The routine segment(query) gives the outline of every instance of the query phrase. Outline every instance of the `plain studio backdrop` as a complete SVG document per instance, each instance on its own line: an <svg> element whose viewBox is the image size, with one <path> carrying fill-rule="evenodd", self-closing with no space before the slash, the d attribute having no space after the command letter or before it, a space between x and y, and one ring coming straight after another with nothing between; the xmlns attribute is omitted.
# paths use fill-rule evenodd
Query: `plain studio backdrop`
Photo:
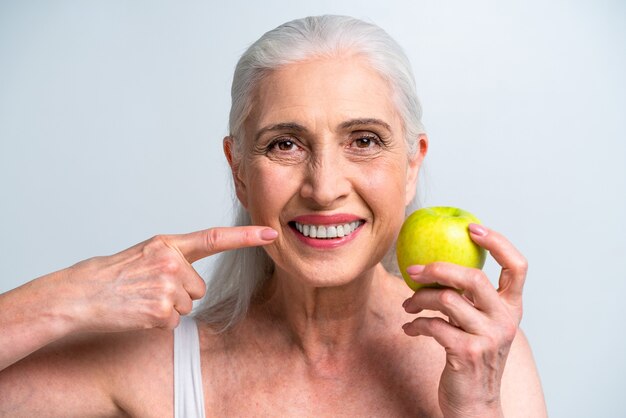
<svg viewBox="0 0 626 418"><path fill-rule="evenodd" d="M15 1L0 2L0 291L6 291L43 274L63 268L88 257L115 253L159 233L182 233L231 223L231 184L221 145L227 128L232 73L239 55L261 34L288 20L315 14L347 14L379 24L404 46L413 64L431 144L419 191L423 205L453 205L474 212L485 224L504 233L530 260L523 325L533 345L551 417L619 417L626 409L622 383L626 372L625 292L626 288L625 222L626 164L624 138L626 103L626 5L617 1L321 1L298 4L289 0L256 2L144 1ZM491 261L485 269L496 283L497 268ZM211 263L199 262L194 266L202 273Z"/></svg>

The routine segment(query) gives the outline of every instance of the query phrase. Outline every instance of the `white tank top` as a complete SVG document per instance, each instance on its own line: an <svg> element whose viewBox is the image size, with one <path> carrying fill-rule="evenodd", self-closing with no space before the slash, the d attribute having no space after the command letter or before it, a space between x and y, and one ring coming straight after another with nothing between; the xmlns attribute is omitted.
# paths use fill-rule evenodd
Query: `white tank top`
<svg viewBox="0 0 626 418"><path fill-rule="evenodd" d="M174 329L174 418L205 418L204 398L202 385L200 355L199 339L197 326L195 320L191 317L183 316L177 328Z"/></svg>

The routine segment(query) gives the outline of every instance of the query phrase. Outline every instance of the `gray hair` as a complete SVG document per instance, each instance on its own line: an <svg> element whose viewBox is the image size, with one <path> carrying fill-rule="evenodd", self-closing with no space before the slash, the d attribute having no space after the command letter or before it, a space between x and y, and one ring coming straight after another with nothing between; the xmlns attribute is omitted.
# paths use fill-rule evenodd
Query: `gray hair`
<svg viewBox="0 0 626 418"><path fill-rule="evenodd" d="M403 122L404 134L409 156L414 155L418 147L418 136L425 132L421 120L421 107L417 96L414 78L409 61L402 49L387 33L376 25L346 16L324 15L295 20L286 23L266 33L246 50L236 66L231 91L232 102L229 121L230 136L233 141L233 159L239 159L241 143L245 137L244 124L252 108L252 100L255 89L266 75L279 67L315 57L334 57L349 53L363 55L369 63L390 85L395 103ZM243 318L255 293L273 272L273 262L261 247L233 250L219 255L207 286L207 294L195 311L195 316L216 326L221 331L228 329ZM235 197L236 225L251 225L251 217ZM386 270L399 274L393 247L382 260ZM415 200L407 208L407 214L417 205Z"/></svg>

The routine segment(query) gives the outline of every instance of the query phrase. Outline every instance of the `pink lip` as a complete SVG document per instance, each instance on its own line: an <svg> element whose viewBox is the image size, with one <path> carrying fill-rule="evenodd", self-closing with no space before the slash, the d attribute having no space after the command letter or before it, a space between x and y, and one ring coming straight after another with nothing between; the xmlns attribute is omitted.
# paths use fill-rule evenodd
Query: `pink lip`
<svg viewBox="0 0 626 418"><path fill-rule="evenodd" d="M328 225L348 223L355 221L359 221L363 218L350 214L342 214L324 215L313 214L309 215L303 215L295 217L292 221L304 224L323 225Z"/></svg>
<svg viewBox="0 0 626 418"><path fill-rule="evenodd" d="M333 249L344 245L355 239L362 229L360 226L348 236L334 238L318 239L307 237L303 235L290 223L291 229L296 236L300 241L308 246L320 249ZM294 218L292 222L296 222L305 224L324 225L328 225L348 223L355 221L362 221L363 219L354 215L346 214L337 214L333 215L304 215Z"/></svg>

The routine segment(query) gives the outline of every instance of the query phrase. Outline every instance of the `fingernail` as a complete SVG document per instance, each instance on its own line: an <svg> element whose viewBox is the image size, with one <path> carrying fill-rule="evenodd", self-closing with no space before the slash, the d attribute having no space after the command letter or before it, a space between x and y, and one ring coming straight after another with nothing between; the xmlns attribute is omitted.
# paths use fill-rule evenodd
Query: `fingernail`
<svg viewBox="0 0 626 418"><path fill-rule="evenodd" d="M425 266L423 265L412 265L407 268L407 270L406 270L409 275L417 275L421 273L424 270Z"/></svg>
<svg viewBox="0 0 626 418"><path fill-rule="evenodd" d="M402 306L404 308L406 308L407 307L409 303L411 298L406 299L403 303Z"/></svg>
<svg viewBox="0 0 626 418"><path fill-rule="evenodd" d="M265 228L267 229L262 230L260 234L261 238L264 240L272 240L278 237L278 233L276 230L269 228Z"/></svg>
<svg viewBox="0 0 626 418"><path fill-rule="evenodd" d="M470 223L468 227L470 232L471 233L480 236L486 236L488 232L486 228L481 225L473 223Z"/></svg>

